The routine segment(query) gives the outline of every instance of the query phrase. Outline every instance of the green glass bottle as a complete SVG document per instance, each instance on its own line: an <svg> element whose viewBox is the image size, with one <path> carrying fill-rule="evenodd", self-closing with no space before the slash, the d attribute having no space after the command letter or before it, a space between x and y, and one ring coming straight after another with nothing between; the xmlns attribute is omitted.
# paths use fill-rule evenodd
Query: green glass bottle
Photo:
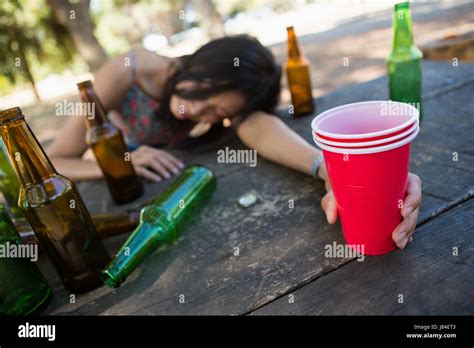
<svg viewBox="0 0 474 348"><path fill-rule="evenodd" d="M43 310L49 302L51 295L51 290L46 281L35 264L30 259L11 256L13 250L18 250L22 243L20 237L17 232L4 207L0 204L0 315L18 315L37 314Z"/></svg>
<svg viewBox="0 0 474 348"><path fill-rule="evenodd" d="M422 118L422 59L423 55L413 42L410 7L408 2L404 2L395 5L393 22L394 32L392 51L387 60L390 99L394 101L404 102L416 107L420 113L420 123Z"/></svg>
<svg viewBox="0 0 474 348"><path fill-rule="evenodd" d="M134 269L138 266L159 246L173 241L177 238L179 231L185 222L201 204L212 195L216 187L216 180L214 174L206 167L195 165L184 170L182 174L163 192L148 205L140 211L140 222L138 226L119 251L115 257L101 275L102 280L110 287L118 287Z"/></svg>
<svg viewBox="0 0 474 348"><path fill-rule="evenodd" d="M7 151L4 144L2 139L0 137L0 191L3 195L8 206L8 210L12 213L12 217L15 219L25 219L18 205L18 201L20 186L18 179L12 167L8 158Z"/></svg>

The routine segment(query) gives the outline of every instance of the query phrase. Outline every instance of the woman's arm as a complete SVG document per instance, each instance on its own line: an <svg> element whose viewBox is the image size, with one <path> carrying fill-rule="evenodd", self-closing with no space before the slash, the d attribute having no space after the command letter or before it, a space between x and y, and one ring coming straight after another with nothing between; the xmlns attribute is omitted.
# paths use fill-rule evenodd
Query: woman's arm
<svg viewBox="0 0 474 348"><path fill-rule="evenodd" d="M309 144L297 134L290 129L281 119L263 112L257 112L250 116L236 129L241 140L248 146L254 149L264 157L285 166L310 174L313 160L321 153ZM407 194L401 212L403 220L393 231L392 238L399 248L403 249L412 240L421 204L421 179L416 175L409 172ZM324 163L319 166L318 176L324 180L327 193L321 200L321 205L330 224L335 223L337 219L337 206Z"/></svg>
<svg viewBox="0 0 474 348"><path fill-rule="evenodd" d="M88 147L85 141L86 128L83 117L77 116L71 116L48 149L48 155L56 170L61 174L73 180L89 180L101 178L103 175L98 165L95 161L90 161L82 160L81 157Z"/></svg>
<svg viewBox="0 0 474 348"><path fill-rule="evenodd" d="M270 160L290 168L312 175L311 170L312 162L319 156L320 151L309 144L296 133L291 130L279 117L262 112L255 112L242 122L237 129L237 133L240 139L248 146L256 150L258 154Z"/></svg>
<svg viewBox="0 0 474 348"><path fill-rule="evenodd" d="M83 115L70 115L64 126L48 149L48 155L58 172L74 180L89 180L102 178L103 174L96 161L82 160L82 156L87 149L87 145L85 141L86 131L85 121ZM119 109L124 96L133 83L130 65L127 59L128 55L122 55L108 62L101 67L95 76L94 89L106 110ZM167 178L176 173L184 166L181 162L165 151L151 148L147 146L141 146L130 155L137 174L153 181L160 181L162 177ZM155 81L154 76L162 76L168 60L153 53L140 48L135 50L138 65L144 68L137 70L137 81L142 85L148 85L146 75ZM152 67L158 70L155 75L150 72ZM150 88L150 92L158 94L159 91ZM158 84L149 84L156 88Z"/></svg>
<svg viewBox="0 0 474 348"><path fill-rule="evenodd" d="M87 145L85 141L86 129L84 118L82 115L68 115L68 119L63 127L47 150L50 159L58 172L74 180L84 180L97 179L103 176L98 164L94 161L86 161L81 159L81 157L87 149ZM124 56L120 56L104 64L99 70L95 76L94 89L107 111L118 106L126 91L132 83L131 79L130 68L124 64Z"/></svg>

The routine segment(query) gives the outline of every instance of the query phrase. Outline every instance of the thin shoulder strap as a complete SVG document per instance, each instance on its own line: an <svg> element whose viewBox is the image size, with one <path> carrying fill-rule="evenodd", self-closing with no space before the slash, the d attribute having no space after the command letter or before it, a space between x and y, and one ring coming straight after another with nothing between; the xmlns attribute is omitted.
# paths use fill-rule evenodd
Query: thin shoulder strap
<svg viewBox="0 0 474 348"><path fill-rule="evenodd" d="M130 63L132 78L132 82L136 83L137 71L137 62L136 53L134 49L132 48L130 51L129 57L130 59Z"/></svg>

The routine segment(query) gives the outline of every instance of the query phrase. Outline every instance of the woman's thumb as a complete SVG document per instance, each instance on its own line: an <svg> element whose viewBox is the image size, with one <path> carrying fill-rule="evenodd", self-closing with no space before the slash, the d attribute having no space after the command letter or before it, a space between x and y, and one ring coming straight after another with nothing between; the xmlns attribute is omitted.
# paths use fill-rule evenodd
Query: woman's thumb
<svg viewBox="0 0 474 348"><path fill-rule="evenodd" d="M332 190L325 195L321 201L321 205L326 215L327 220L329 224L332 224L336 222L337 218L337 207L335 199Z"/></svg>

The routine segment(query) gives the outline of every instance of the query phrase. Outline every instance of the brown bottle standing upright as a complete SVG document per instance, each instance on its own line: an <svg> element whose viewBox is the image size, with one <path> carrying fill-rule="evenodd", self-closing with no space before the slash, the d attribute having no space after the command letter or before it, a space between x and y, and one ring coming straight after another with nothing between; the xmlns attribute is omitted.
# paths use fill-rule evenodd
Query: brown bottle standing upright
<svg viewBox="0 0 474 348"><path fill-rule="evenodd" d="M17 107L0 112L0 134L6 147L9 159L20 182L20 189L18 205L34 231L42 247L47 253L52 263L56 269L64 285L71 291L76 293L88 291L100 285L98 274L110 259L107 252L99 239L90 216L74 183L67 178L57 173L26 122L20 108Z"/></svg>
<svg viewBox="0 0 474 348"><path fill-rule="evenodd" d="M288 59L285 67L288 81L289 88L291 93L292 104L294 109L294 115L297 116L314 112L315 108L313 103L311 83L310 72L310 63L301 53L301 51L293 26L287 28L288 38Z"/></svg>
<svg viewBox="0 0 474 348"><path fill-rule="evenodd" d="M78 84L82 101L92 106L92 115L85 115L86 124L88 128L86 137L86 141L92 150L103 173L112 198L118 204L123 204L135 200L143 194L144 190L143 185L136 174L134 169L122 135L121 131L111 123L107 119L105 110L93 89L91 81L85 81Z"/></svg>

